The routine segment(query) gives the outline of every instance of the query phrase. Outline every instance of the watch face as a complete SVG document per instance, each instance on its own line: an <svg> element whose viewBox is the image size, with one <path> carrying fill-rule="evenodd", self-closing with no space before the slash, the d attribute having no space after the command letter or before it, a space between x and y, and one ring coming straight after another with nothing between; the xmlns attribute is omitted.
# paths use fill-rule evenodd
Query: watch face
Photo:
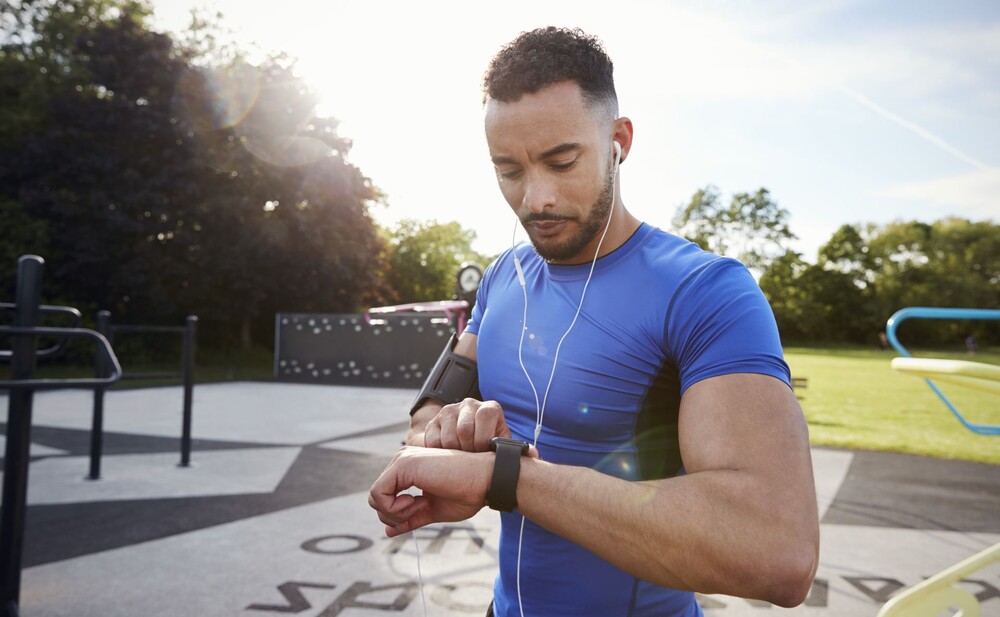
<svg viewBox="0 0 1000 617"><path fill-rule="evenodd" d="M462 270L459 274L459 284L462 290L466 292L471 292L477 288L482 276L478 268L472 267L471 266Z"/></svg>

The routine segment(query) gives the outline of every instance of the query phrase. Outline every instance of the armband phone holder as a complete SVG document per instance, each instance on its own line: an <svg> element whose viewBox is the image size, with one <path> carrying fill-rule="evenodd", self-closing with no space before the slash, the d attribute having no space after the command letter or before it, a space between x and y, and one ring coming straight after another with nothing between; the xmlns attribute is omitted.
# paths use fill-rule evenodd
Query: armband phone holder
<svg viewBox="0 0 1000 617"><path fill-rule="evenodd" d="M478 386L478 371L476 361L454 353L454 349L458 341L458 336L454 333L425 381L412 406L410 412L411 417L428 399L445 404L457 403L468 397L481 398Z"/></svg>

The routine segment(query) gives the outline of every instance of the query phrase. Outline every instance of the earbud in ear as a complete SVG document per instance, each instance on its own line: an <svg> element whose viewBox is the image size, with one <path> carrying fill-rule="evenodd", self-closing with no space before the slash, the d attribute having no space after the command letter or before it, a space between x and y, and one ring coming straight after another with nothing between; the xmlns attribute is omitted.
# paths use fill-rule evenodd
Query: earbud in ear
<svg viewBox="0 0 1000 617"><path fill-rule="evenodd" d="M613 141L614 148L616 157L616 162L620 163L622 155L622 148L620 143L616 141Z"/></svg>

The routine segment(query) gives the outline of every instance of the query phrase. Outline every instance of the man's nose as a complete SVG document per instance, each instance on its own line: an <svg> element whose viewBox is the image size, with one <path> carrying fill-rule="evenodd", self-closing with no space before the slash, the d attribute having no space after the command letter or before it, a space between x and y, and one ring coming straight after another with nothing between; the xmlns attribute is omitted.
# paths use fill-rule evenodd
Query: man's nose
<svg viewBox="0 0 1000 617"><path fill-rule="evenodd" d="M553 207L556 203L557 190L554 182L544 177L544 174L530 174L527 180L524 193L522 200L522 207L534 214L538 214L543 212L547 208Z"/></svg>

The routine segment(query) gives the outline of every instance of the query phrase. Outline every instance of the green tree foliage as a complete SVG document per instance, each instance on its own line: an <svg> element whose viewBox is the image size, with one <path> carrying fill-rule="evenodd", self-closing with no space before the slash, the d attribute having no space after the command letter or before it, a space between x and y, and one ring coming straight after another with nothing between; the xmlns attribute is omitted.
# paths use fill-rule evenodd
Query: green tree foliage
<svg viewBox="0 0 1000 617"><path fill-rule="evenodd" d="M777 257L785 252L787 242L796 238L788 226L789 212L772 200L768 189L760 188L754 193L738 193L733 195L727 207L722 204L718 189L712 185L697 191L687 205L678 208L672 223L681 235L707 249L719 254L736 258L753 270L762 271Z"/></svg>
<svg viewBox="0 0 1000 617"><path fill-rule="evenodd" d="M447 300L455 296L455 277L462 264L468 262L485 267L490 259L472 250L475 232L463 229L457 222L442 223L407 219L402 221L388 233L388 283L397 295L395 300L400 303Z"/></svg>
<svg viewBox="0 0 1000 617"><path fill-rule="evenodd" d="M1000 308L1000 226L989 221L975 222L959 218L945 218L930 224L917 221L896 221L880 227L875 225L844 225L819 249L817 264L808 264L797 254L787 253L773 262L760 278L760 285L772 304L783 338L789 340L875 342L889 317L899 309L910 306L974 308ZM966 334L972 333L982 340L1000 340L1000 325L995 322L974 322L914 320L903 323L899 336L919 345L960 345Z"/></svg>
<svg viewBox="0 0 1000 617"><path fill-rule="evenodd" d="M32 218L26 214L21 203L0 197L0 219L5 230L17 230L17 235L5 232L0 234L0 262L10 265L15 264L19 257L26 254L44 254L49 245L48 236L48 226L45 221Z"/></svg>
<svg viewBox="0 0 1000 617"><path fill-rule="evenodd" d="M899 221L888 224L869 242L880 274L875 283L880 310L887 315L905 306L1000 308L1000 226L990 222L974 222L959 218L945 218L930 224L914 221ZM901 330L914 340L943 344L961 341L966 333L978 331L988 337L1000 332L995 323L942 322L914 321L903 324Z"/></svg>
<svg viewBox="0 0 1000 617"><path fill-rule="evenodd" d="M842 225L818 251L818 263L825 268L850 275L859 287L865 287L871 283L876 273L876 266L868 244L868 239L872 237L875 231L875 227L869 226L863 229L859 226L853 225Z"/></svg>
<svg viewBox="0 0 1000 617"><path fill-rule="evenodd" d="M4 1L7 10L0 64L0 212L5 213L0 255L34 251L47 259L48 298L59 297L86 310L109 308L117 321L175 321L192 312L201 316L203 338L220 342L270 337L275 311L353 311L381 301L386 291L381 282L383 245L367 209L381 197L371 181L345 159L351 143L337 134L337 121L315 115L316 98L285 59L271 58L254 67L230 53L227 66L205 63L205 32L193 37L203 48L183 46L146 25L149 9L143 2L118 0L26 0L16 4ZM12 289L14 263L0 263L0 289Z"/></svg>
<svg viewBox="0 0 1000 617"><path fill-rule="evenodd" d="M783 340L836 341L864 342L872 337L871 325L873 317L869 293L848 273L805 262L799 254L789 251L774 261L761 277L759 283L770 302Z"/></svg>

